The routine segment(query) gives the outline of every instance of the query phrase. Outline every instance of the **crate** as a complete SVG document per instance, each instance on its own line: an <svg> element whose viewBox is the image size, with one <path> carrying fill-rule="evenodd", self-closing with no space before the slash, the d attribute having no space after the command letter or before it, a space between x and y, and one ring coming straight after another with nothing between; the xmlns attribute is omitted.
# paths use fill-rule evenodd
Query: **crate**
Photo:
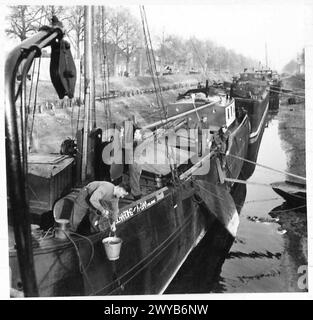
<svg viewBox="0 0 313 320"><path fill-rule="evenodd" d="M30 154L28 157L28 195L30 211L31 213L40 214L52 210L55 201L70 191L73 185L73 172L74 158L67 156L56 154Z"/></svg>

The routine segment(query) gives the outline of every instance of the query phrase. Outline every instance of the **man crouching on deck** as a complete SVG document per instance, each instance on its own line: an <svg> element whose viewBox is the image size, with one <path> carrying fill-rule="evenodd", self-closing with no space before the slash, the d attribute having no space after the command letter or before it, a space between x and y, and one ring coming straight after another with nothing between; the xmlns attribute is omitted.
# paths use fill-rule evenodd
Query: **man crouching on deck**
<svg viewBox="0 0 313 320"><path fill-rule="evenodd" d="M83 187L75 201L71 217L71 228L75 231L80 232L85 229L84 224L89 222L92 230L97 231L106 229L99 225L101 220L103 221L104 217L106 222L110 218L113 220L112 225L109 221L112 233L116 231L115 222L117 220L119 211L118 203L119 199L124 197L130 192L130 188L123 183L117 186L107 181L94 181Z"/></svg>

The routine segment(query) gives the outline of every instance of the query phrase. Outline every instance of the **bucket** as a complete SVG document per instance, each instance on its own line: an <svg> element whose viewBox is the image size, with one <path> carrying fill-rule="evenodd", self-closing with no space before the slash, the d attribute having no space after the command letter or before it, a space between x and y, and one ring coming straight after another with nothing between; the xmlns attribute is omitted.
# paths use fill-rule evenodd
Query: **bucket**
<svg viewBox="0 0 313 320"><path fill-rule="evenodd" d="M69 232L70 223L68 219L58 219L54 221L56 221L55 234L55 236L56 238L64 240L67 239L66 232Z"/></svg>
<svg viewBox="0 0 313 320"><path fill-rule="evenodd" d="M118 237L107 237L102 240L102 242L107 256L110 261L118 260L122 243L122 239Z"/></svg>

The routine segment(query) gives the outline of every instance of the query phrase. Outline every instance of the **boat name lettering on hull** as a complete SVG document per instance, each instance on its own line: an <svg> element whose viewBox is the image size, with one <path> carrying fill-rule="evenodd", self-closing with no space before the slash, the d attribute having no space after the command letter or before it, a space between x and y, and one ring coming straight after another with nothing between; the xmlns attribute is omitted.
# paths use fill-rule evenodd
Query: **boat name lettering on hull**
<svg viewBox="0 0 313 320"><path fill-rule="evenodd" d="M158 202L157 198L155 197L153 197L151 198L138 203L134 206L126 210L122 211L117 220L116 223L117 224L121 223L126 221L135 215L152 206Z"/></svg>

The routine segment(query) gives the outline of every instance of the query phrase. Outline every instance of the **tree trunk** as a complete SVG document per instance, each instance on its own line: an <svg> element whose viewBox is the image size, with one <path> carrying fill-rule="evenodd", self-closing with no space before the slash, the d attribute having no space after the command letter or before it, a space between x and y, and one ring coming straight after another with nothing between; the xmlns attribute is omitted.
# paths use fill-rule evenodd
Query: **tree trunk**
<svg viewBox="0 0 313 320"><path fill-rule="evenodd" d="M80 59L80 36L79 31L77 32L76 45L77 49L76 56L77 59Z"/></svg>
<svg viewBox="0 0 313 320"><path fill-rule="evenodd" d="M113 65L114 75L116 78L117 74L117 51L115 48L114 52Z"/></svg>
<svg viewBox="0 0 313 320"><path fill-rule="evenodd" d="M129 75L129 69L130 61L130 57L128 54L126 57L126 73L128 77Z"/></svg>
<svg viewBox="0 0 313 320"><path fill-rule="evenodd" d="M143 54L143 50L141 47L139 50L139 75L142 76L143 76L143 63L142 58Z"/></svg>

